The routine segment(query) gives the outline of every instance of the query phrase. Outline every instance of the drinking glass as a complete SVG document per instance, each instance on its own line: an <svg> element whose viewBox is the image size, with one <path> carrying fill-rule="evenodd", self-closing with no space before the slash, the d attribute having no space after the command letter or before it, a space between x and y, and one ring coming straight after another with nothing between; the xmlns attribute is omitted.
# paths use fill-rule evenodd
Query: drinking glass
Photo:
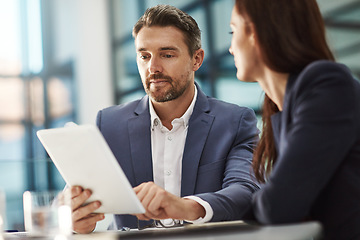
<svg viewBox="0 0 360 240"><path fill-rule="evenodd" d="M24 215L25 229L30 236L49 237L53 238L57 236L62 236L66 237L72 235L72 226L71 195L70 191L58 192L60 191L26 191L23 195Z"/></svg>

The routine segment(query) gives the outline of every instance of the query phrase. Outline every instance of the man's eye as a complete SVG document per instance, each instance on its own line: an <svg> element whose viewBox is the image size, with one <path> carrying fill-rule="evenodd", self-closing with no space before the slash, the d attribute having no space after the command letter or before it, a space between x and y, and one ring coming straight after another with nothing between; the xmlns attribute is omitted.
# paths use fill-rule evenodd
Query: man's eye
<svg viewBox="0 0 360 240"><path fill-rule="evenodd" d="M235 32L231 31L228 33L232 35L232 34Z"/></svg>
<svg viewBox="0 0 360 240"><path fill-rule="evenodd" d="M170 54L165 54L164 57L167 58L172 58L174 56Z"/></svg>
<svg viewBox="0 0 360 240"><path fill-rule="evenodd" d="M148 56L146 55L140 55L140 59L143 59L144 60L148 58Z"/></svg>

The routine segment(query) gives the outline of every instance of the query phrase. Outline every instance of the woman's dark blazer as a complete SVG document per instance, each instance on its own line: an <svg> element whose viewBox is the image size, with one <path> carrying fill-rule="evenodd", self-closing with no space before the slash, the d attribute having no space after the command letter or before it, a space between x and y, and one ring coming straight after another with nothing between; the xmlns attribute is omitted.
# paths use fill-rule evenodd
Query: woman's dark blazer
<svg viewBox="0 0 360 240"><path fill-rule="evenodd" d="M325 239L360 239L360 83L354 79L350 72L345 66L329 61L316 61L307 66L300 74L290 76L286 89L282 111L272 116L272 123L278 154L278 158L266 184L254 195L253 202L254 214L260 223L271 224L295 222L310 219L320 221L324 228Z"/></svg>

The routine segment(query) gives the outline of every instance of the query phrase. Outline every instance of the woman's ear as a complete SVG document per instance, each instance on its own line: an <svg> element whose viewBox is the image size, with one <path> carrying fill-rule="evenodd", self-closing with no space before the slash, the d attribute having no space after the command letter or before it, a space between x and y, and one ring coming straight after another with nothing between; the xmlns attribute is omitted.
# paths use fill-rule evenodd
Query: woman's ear
<svg viewBox="0 0 360 240"><path fill-rule="evenodd" d="M193 71L197 71L201 66L203 62L204 58L204 50L200 48L201 49L196 50L193 56Z"/></svg>
<svg viewBox="0 0 360 240"><path fill-rule="evenodd" d="M251 22L248 27L249 32L250 36L250 40L251 44L256 45L257 43L257 38L254 26Z"/></svg>

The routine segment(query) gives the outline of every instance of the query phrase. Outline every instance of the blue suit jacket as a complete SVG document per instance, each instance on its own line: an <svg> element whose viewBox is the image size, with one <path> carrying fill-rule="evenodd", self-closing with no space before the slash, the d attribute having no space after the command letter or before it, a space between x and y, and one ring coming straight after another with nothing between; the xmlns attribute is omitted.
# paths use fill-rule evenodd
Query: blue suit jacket
<svg viewBox="0 0 360 240"><path fill-rule="evenodd" d="M251 173L252 156L253 148L258 139L258 130L256 126L257 121L253 110L207 97L198 87L198 96L189 123L188 132L183 155L182 168L181 196L196 195L209 203L214 211L213 221L240 219L249 207L252 193L259 189L259 187ZM97 119L97 124L132 186L136 186L144 182L153 181L150 126L149 99L147 95L142 99L121 105L110 107L99 112ZM116 227L126 226L133 228L137 227L137 218L129 215L115 215ZM114 189L118 183L114 183Z"/></svg>
<svg viewBox="0 0 360 240"><path fill-rule="evenodd" d="M309 65L299 74L290 76L287 85L284 99L283 110L272 117L272 122L275 140L278 152L278 159L266 184L254 196L254 211L257 218L261 223L271 224L295 222L310 219L320 221L323 225L326 239L360 239L360 84L351 75L350 71L342 65L327 61L318 61Z"/></svg>

